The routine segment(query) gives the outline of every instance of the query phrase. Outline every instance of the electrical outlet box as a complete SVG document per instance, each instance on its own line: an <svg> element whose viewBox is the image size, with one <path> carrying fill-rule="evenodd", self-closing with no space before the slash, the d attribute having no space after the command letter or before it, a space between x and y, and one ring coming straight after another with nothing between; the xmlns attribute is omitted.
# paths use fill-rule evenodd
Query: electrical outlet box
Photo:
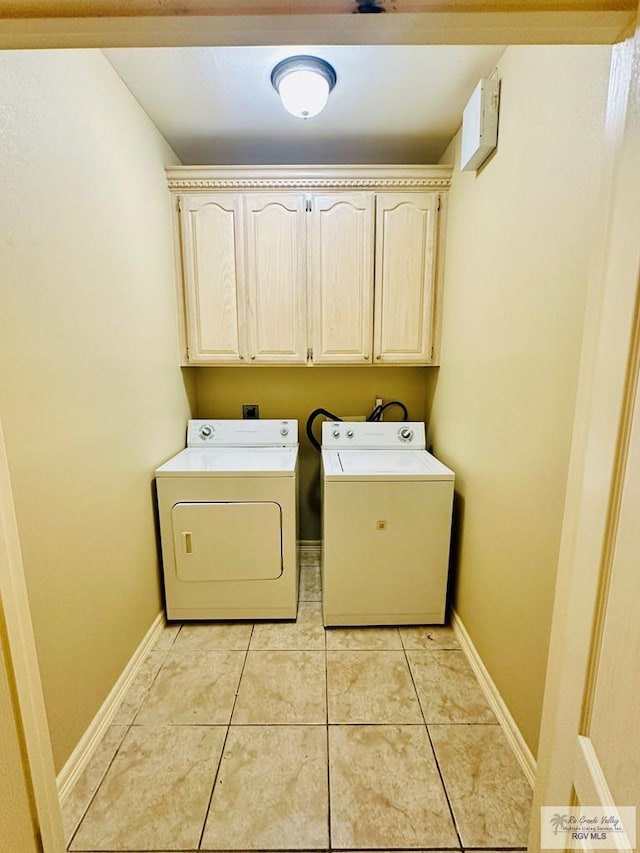
<svg viewBox="0 0 640 853"><path fill-rule="evenodd" d="M497 78L481 79L465 107L463 114L461 142L460 169L470 171L477 170L496 147L497 143L499 99L499 82Z"/></svg>
<svg viewBox="0 0 640 853"><path fill-rule="evenodd" d="M242 413L243 419L259 419L259 404L242 404Z"/></svg>

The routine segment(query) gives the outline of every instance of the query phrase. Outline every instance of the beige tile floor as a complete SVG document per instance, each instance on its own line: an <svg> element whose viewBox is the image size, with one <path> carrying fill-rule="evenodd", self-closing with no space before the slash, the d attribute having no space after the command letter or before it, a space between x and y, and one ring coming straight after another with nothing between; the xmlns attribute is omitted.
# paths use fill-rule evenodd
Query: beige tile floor
<svg viewBox="0 0 640 853"><path fill-rule="evenodd" d="M378 851L525 850L531 791L450 627L324 629L322 625L319 552L310 549L300 551L300 606L296 623L185 624L166 627L149 653L102 741L62 810L69 851L146 851Z"/></svg>

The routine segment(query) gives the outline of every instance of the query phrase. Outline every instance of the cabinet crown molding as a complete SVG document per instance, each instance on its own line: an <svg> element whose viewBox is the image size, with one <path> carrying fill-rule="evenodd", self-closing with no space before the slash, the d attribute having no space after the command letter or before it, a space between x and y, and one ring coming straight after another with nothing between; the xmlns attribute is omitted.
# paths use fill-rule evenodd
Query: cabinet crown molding
<svg viewBox="0 0 640 853"><path fill-rule="evenodd" d="M172 167L166 169L169 190L184 192L217 189L289 189L296 190L337 189L410 189L449 190L452 170L449 166L347 166L277 167L273 166L255 167L238 166L226 167Z"/></svg>

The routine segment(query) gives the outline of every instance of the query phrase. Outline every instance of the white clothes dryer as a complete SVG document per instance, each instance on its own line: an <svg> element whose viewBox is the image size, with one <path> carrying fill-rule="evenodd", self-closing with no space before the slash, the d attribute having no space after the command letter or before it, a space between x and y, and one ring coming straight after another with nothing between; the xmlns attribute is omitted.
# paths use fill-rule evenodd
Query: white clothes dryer
<svg viewBox="0 0 640 853"><path fill-rule="evenodd" d="M454 473L425 450L425 427L423 423L403 422L325 422L322 426L323 551L323 616L325 625L443 624L445 617L446 597L454 483Z"/></svg>
<svg viewBox="0 0 640 853"><path fill-rule="evenodd" d="M296 617L298 589L296 550L296 482L298 451L298 425L296 420L190 420L187 432L187 448L156 469L156 479L162 550L166 613L169 620L283 619Z"/></svg>

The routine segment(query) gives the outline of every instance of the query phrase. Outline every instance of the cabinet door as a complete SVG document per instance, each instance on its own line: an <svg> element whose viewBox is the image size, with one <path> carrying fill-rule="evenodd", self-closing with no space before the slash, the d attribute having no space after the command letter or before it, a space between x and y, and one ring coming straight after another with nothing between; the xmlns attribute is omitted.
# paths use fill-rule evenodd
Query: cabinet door
<svg viewBox="0 0 640 853"><path fill-rule="evenodd" d="M372 193L337 193L313 196L309 238L310 248L309 275L313 297L313 363L366 363L371 361L372 345L372 324L374 209Z"/></svg>
<svg viewBox="0 0 640 853"><path fill-rule="evenodd" d="M306 275L306 241L305 198L302 194L281 193L246 195L245 200L246 250L250 360L258 362L305 363L307 356Z"/></svg>
<svg viewBox="0 0 640 853"><path fill-rule="evenodd" d="M217 194L183 195L180 200L180 212L187 329L188 359L190 363L226 363L243 362L246 351L244 336L244 290L241 243L241 199L238 195Z"/></svg>
<svg viewBox="0 0 640 853"><path fill-rule="evenodd" d="M376 363L429 363L432 359L436 228L438 197L437 193L383 193L376 197L376 250L374 348Z"/></svg>

